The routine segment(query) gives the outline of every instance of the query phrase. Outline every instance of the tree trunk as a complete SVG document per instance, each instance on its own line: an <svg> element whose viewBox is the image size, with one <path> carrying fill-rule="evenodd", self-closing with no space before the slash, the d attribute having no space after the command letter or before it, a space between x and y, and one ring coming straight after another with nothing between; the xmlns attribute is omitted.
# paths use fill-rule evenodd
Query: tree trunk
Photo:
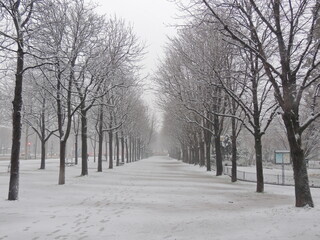
<svg viewBox="0 0 320 240"><path fill-rule="evenodd" d="M314 205L311 194L309 184L309 182L307 170L306 163L304 159L304 153L303 149L299 148L298 148L290 150L292 151L291 155L293 163L294 176L295 186L295 191L296 207L302 207L307 206L314 207Z"/></svg>
<svg viewBox="0 0 320 240"><path fill-rule="evenodd" d="M129 163L129 151L128 144L128 140L126 137L125 141L126 155L126 163Z"/></svg>
<svg viewBox="0 0 320 240"><path fill-rule="evenodd" d="M260 193L263 192L264 192L264 184L263 173L262 154L262 150L261 135L260 133L256 133L255 136L255 145L256 163L256 171L257 183L257 187L256 191Z"/></svg>
<svg viewBox="0 0 320 240"><path fill-rule="evenodd" d="M120 164L120 151L119 146L120 148L119 139L118 133L117 131L115 136L116 140L116 166L119 166Z"/></svg>
<svg viewBox="0 0 320 240"><path fill-rule="evenodd" d="M46 152L46 141L42 139L41 140L41 160L40 169L45 169Z"/></svg>
<svg viewBox="0 0 320 240"><path fill-rule="evenodd" d="M100 107L99 121L98 136L98 167L97 171L100 172L102 172L102 160L103 142L103 110L102 104Z"/></svg>
<svg viewBox="0 0 320 240"><path fill-rule="evenodd" d="M133 143L133 148L134 154L133 152L134 160L135 161L137 161L137 143L136 138L134 138Z"/></svg>
<svg viewBox="0 0 320 240"><path fill-rule="evenodd" d="M109 169L113 169L113 131L111 130L108 132L109 136ZM112 127L113 126L110 126L110 130Z"/></svg>
<svg viewBox="0 0 320 240"><path fill-rule="evenodd" d="M78 134L75 134L75 144L74 142L75 146L74 144L75 150L74 148L75 160L75 165L79 164L78 163Z"/></svg>
<svg viewBox="0 0 320 240"><path fill-rule="evenodd" d="M75 138L74 147L74 151L75 165L78 165L79 152L78 151L78 145L79 127L80 120L79 115L78 116L73 118L74 126L74 134L75 132L74 136Z"/></svg>
<svg viewBox="0 0 320 240"><path fill-rule="evenodd" d="M214 127L215 139L215 143L216 161L216 176L219 176L223 174L222 158L221 147L220 138L220 134L219 119L217 115L215 115L214 118Z"/></svg>
<svg viewBox="0 0 320 240"><path fill-rule="evenodd" d="M133 154L132 140L132 136L130 136L129 141L129 150L130 158L129 162L132 162L133 158L132 154L133 156L132 152Z"/></svg>
<svg viewBox="0 0 320 240"><path fill-rule="evenodd" d="M235 118L231 118L232 132L231 142L232 152L232 169L231 180L232 182L236 182L237 180L237 145L236 141L237 137L236 128L236 120Z"/></svg>
<svg viewBox="0 0 320 240"><path fill-rule="evenodd" d="M134 162L134 141L132 136L131 139L130 143L131 147L131 152L130 154L131 160L129 161Z"/></svg>
<svg viewBox="0 0 320 240"><path fill-rule="evenodd" d="M103 133L99 133L98 138L98 167L97 171L100 172L102 172L102 156L103 140Z"/></svg>
<svg viewBox="0 0 320 240"><path fill-rule="evenodd" d="M200 165L200 148L198 144L198 141L197 144L195 147L195 160L197 165Z"/></svg>
<svg viewBox="0 0 320 240"><path fill-rule="evenodd" d="M261 138L262 138L260 119L261 112L260 107L258 95L258 90L259 74L259 68L258 57L256 56L252 53L250 53L250 68L251 72L252 96L253 111L254 133L255 147L256 163L257 191L258 192L263 192L264 190L263 170L262 159L262 145ZM253 35L251 38L254 39Z"/></svg>
<svg viewBox="0 0 320 240"><path fill-rule="evenodd" d="M195 164L195 148L193 145L191 148L191 163L194 164Z"/></svg>
<svg viewBox="0 0 320 240"><path fill-rule="evenodd" d="M204 142L202 140L200 143L200 166L204 166L205 164L205 155L204 157L205 153L204 155L205 148L204 146L205 146Z"/></svg>
<svg viewBox="0 0 320 240"><path fill-rule="evenodd" d="M287 132L287 136L290 148L290 153L293 164L294 179L295 185L295 202L296 200L295 207L302 207L307 206L314 207L314 205L310 189L306 163L304 156L304 150L302 149L301 138L301 134L297 134L299 128L298 121L296 121L294 117L290 117L292 113L284 113L283 118L286 128Z"/></svg>
<svg viewBox="0 0 320 240"><path fill-rule="evenodd" d="M211 171L211 147L212 137L212 133L209 129L213 128L212 127L212 125L210 121L209 120L205 120L204 124L207 129L204 129L204 137L206 149L206 163L207 171ZM212 119L212 115L208 113L208 118Z"/></svg>
<svg viewBox="0 0 320 240"><path fill-rule="evenodd" d="M138 160L141 160L141 141L139 137L138 142Z"/></svg>
<svg viewBox="0 0 320 240"><path fill-rule="evenodd" d="M124 163L125 161L125 145L123 133L122 132L121 141L121 162Z"/></svg>
<svg viewBox="0 0 320 240"><path fill-rule="evenodd" d="M140 138L138 138L137 143L137 150L138 154L137 159L140 160L141 160L141 143Z"/></svg>
<svg viewBox="0 0 320 240"><path fill-rule="evenodd" d="M83 111L82 109L81 114L81 138L82 152L81 150L82 155L81 157L82 161L82 165L81 176L89 175L88 174L88 154L87 135L87 116L86 118L87 111Z"/></svg>
<svg viewBox="0 0 320 240"><path fill-rule="evenodd" d="M116 144L116 137L115 139L115 143L113 145L113 160L116 161L117 145L116 147L117 142Z"/></svg>
<svg viewBox="0 0 320 240"><path fill-rule="evenodd" d="M42 108L41 117L41 124L42 122L41 129L41 140L40 138L41 146L41 160L40 169L45 169L46 151L46 142L45 137L46 131L45 116L46 104L46 100L47 99L43 98Z"/></svg>
<svg viewBox="0 0 320 240"><path fill-rule="evenodd" d="M132 143L133 144L132 149L133 152L132 153L133 160L135 163L136 159L136 140L134 137Z"/></svg>
<svg viewBox="0 0 320 240"><path fill-rule="evenodd" d="M107 162L108 160L108 145L109 147L108 143L108 139L107 141L108 137L108 133L106 131L105 140L105 157Z"/></svg>
<svg viewBox="0 0 320 240"><path fill-rule="evenodd" d="M185 164L187 162L186 157L186 147L182 144L181 143L182 153L182 160Z"/></svg>
<svg viewBox="0 0 320 240"><path fill-rule="evenodd" d="M12 123L12 137L11 158L10 178L9 187L8 200L17 200L19 191L19 160L21 141L21 121L22 99L23 73L24 63L23 40L22 35L21 38L17 38L21 41L18 45L17 58L17 62L15 80L15 87L13 104Z"/></svg>
<svg viewBox="0 0 320 240"><path fill-rule="evenodd" d="M94 151L93 150L94 156L94 164L96 161L96 135L95 133L94 138L93 149Z"/></svg>
<svg viewBox="0 0 320 240"><path fill-rule="evenodd" d="M200 164L199 163L199 145L197 135L198 134L194 133L194 137L193 150L193 163L196 165Z"/></svg>
<svg viewBox="0 0 320 240"><path fill-rule="evenodd" d="M135 142L136 142L136 161L140 160L139 159L139 150L140 152L139 145L139 138L137 138Z"/></svg>
<svg viewBox="0 0 320 240"><path fill-rule="evenodd" d="M65 162L66 150L66 146L67 142L65 141L60 141L60 160L59 175L59 179L58 184L61 185L65 184Z"/></svg>
<svg viewBox="0 0 320 240"><path fill-rule="evenodd" d="M75 165L78 165L78 143L79 127L79 117L75 118L74 116L73 120L74 126L74 153Z"/></svg>
<svg viewBox="0 0 320 240"><path fill-rule="evenodd" d="M211 137L209 141L207 138L206 145L206 165L207 171L211 171Z"/></svg>

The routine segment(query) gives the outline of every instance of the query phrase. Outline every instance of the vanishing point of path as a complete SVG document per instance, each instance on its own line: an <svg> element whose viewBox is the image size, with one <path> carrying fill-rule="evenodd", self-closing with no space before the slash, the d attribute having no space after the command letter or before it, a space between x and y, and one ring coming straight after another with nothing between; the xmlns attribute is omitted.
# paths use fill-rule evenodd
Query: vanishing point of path
<svg viewBox="0 0 320 240"><path fill-rule="evenodd" d="M309 219L308 212L293 207L293 189L289 187L273 186L263 194L255 194L255 184L240 182L231 184L228 176L215 177L213 172L207 173L204 168L194 167L166 157L153 157L99 173L95 172L96 164L90 161L89 177L79 177L80 166L67 167L66 185L60 186L56 185L58 169L56 162L49 162L46 171L36 170L36 166L29 163L22 163L21 183L20 200L15 202L4 201L0 202L0 239L105 239L109 240L118 239L129 240L178 239L182 240L223 239L296 239L317 239L315 233L309 231L311 226L291 226L290 222L298 213L299 222ZM0 174L1 190L5 189L3 182L4 177ZM319 215L319 208L314 210ZM292 195L283 192L288 192L292 191ZM319 190L315 196L319 197Z"/></svg>

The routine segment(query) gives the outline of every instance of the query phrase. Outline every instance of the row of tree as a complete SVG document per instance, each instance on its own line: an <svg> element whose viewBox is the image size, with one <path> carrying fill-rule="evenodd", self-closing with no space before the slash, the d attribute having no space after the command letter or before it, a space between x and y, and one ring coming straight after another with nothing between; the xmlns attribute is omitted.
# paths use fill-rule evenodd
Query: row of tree
<svg viewBox="0 0 320 240"><path fill-rule="evenodd" d="M178 37L171 39L166 50L166 58L161 62L156 77L162 96L160 101L165 113L163 132L170 140L172 148L170 154L187 162L206 165L208 171L211 170L210 153L212 144L215 149L216 175L221 175L223 170L222 158L225 135L231 136L232 181L236 181L237 151L237 139L242 129L250 133L254 139L257 180L257 192L264 192L262 148L262 139L276 115L281 115L292 159L295 183L296 207L313 206L309 185L305 156L305 133L310 132L320 114L318 105L319 87L319 30L320 24L319 19L320 5L319 1L256 1L252 0L192 1L176 2L187 16L187 22L179 31Z"/></svg>
<svg viewBox="0 0 320 240"><path fill-rule="evenodd" d="M139 61L143 55L144 46L133 32L132 27L123 20L116 17L107 18L96 13L95 6L83 0L68 1L64 0L8 0L0 1L1 21L0 38L2 74L14 88L13 115L13 135L9 192L9 201L18 199L19 183L19 163L21 132L22 122L31 127L38 136L41 143L41 169L45 169L46 145L50 137L55 136L59 139L59 153L60 159L59 184L65 184L65 174L67 143L73 129L75 136L75 163L78 164L78 136L81 135L81 176L88 175L88 130L95 131L98 138L98 163L97 170L102 171L103 140L106 142L105 150L109 155L109 168L113 168L113 159L116 155L116 164L120 165L120 151L122 162L138 160L146 153L153 131L148 112L140 97L141 93L139 86ZM15 73L15 82L10 82ZM112 153L115 145L116 153Z"/></svg>

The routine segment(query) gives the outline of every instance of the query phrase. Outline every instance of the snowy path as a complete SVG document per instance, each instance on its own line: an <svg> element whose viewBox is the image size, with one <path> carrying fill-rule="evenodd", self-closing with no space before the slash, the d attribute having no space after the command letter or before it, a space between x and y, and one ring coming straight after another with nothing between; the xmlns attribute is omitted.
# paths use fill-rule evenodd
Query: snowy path
<svg viewBox="0 0 320 240"><path fill-rule="evenodd" d="M240 182L232 184L227 176L215 177L213 173L207 173L202 169L163 157L155 157L99 173L95 172L96 166L90 161L89 177L78 177L80 170L79 166L67 167L66 185L60 186L56 185L58 172L57 161L48 161L47 170L43 171L37 170L38 162L32 161L21 161L21 175L20 200L13 202L5 201L8 184L8 174L0 172L0 188L1 192L0 209L0 239L101 239L146 240L161 239L176 240L229 239L309 239L320 239L320 189L312 189L316 209L298 209L293 207L293 187L266 186L266 193L258 194L254 192L255 184Z"/></svg>

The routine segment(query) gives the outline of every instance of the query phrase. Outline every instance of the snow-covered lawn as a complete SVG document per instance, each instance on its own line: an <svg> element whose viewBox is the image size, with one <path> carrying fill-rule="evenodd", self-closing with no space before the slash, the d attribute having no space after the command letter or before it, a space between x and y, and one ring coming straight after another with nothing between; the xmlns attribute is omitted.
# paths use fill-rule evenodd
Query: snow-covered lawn
<svg viewBox="0 0 320 240"><path fill-rule="evenodd" d="M282 184L283 182L282 178L284 173L285 184L290 185L294 185L294 183L293 170L291 165L286 165L282 171L281 166L282 165L273 165L272 167L268 166L269 167L264 167L263 171L264 177L264 182L269 183ZM244 180L252 181L256 181L256 166L239 166L237 167L238 173L238 178ZM318 168L308 168L309 182L310 186L316 187L320 187L320 169ZM228 173L231 177L231 171L232 167L231 166L227 166Z"/></svg>
<svg viewBox="0 0 320 240"><path fill-rule="evenodd" d="M265 185L266 192L262 194L255 193L255 184L244 182L231 183L228 176L215 177L213 173L206 173L205 169L184 164L166 157L153 157L110 170L106 169L106 161L103 173L96 173L96 164L90 161L89 177L80 177L80 166L66 167L67 174L65 186L58 186L58 161L49 159L46 171L38 170L39 162L33 160L21 161L20 194L19 201L7 201L9 175L6 171L8 162L0 161L0 239L105 239L142 240L167 239L172 240L235 239L240 240L255 239L304 239L308 240L320 239L320 189L311 189L316 208L294 208L294 191L293 187Z"/></svg>

